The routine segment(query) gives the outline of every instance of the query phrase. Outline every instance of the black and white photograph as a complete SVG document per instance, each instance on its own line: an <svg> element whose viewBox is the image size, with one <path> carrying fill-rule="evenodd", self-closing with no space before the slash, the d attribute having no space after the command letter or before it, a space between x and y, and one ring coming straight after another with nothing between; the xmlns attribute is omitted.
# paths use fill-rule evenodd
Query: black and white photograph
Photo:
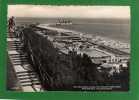
<svg viewBox="0 0 139 100"><path fill-rule="evenodd" d="M35 92L60 91L113 91L122 91L126 92L130 90L130 48L130 25L131 21L130 14L130 6L106 6L100 5L87 6L71 5L67 6L37 5L8 5L7 28L7 78L6 85L8 91Z"/></svg>

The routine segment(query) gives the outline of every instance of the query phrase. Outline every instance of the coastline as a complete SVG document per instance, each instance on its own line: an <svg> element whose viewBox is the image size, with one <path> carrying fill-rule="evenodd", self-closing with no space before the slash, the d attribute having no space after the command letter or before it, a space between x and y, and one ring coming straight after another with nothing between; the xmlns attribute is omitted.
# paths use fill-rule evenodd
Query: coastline
<svg viewBox="0 0 139 100"><path fill-rule="evenodd" d="M40 24L40 26L49 27L50 28L59 30L64 31L75 33L76 33L76 35L80 36L80 37L89 39L91 42L95 42L95 43L111 47L117 49L128 52L129 54L130 52L130 43L120 42L122 41L117 40L102 36L98 35L91 34L87 34L82 32L77 31L68 29L53 27L55 24Z"/></svg>

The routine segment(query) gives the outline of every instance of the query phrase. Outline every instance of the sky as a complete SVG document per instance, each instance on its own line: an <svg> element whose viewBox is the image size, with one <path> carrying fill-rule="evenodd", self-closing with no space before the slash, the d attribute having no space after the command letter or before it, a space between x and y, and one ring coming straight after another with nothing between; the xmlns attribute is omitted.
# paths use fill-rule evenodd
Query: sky
<svg viewBox="0 0 139 100"><path fill-rule="evenodd" d="M71 6L58 6L42 5L9 5L8 8L8 17L12 16L19 17L36 17L53 18L62 17L79 18L112 18L129 19L130 17L130 7L128 6Z"/></svg>

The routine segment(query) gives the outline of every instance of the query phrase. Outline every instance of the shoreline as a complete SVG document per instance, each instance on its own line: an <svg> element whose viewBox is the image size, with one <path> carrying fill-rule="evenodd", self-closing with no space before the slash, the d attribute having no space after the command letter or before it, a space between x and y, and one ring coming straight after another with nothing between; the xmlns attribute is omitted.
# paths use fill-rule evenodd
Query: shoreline
<svg viewBox="0 0 139 100"><path fill-rule="evenodd" d="M106 37L107 34L106 34L102 34L107 32L102 32L104 31L100 32L95 30L94 33L92 30L92 34L90 29L87 33L87 31L82 31L82 29L80 30L79 31L78 26L77 26L77 30L76 27L76 25L81 25L83 25L83 24L71 24L74 26L68 25L64 25L58 26L53 23L54 24L51 24L48 26L62 29L68 30L72 30L83 33L86 33L87 35L91 35L95 37L97 36L105 38L110 40L119 41L123 43L130 44L131 40L130 42L130 39L127 39L130 37L127 37L128 35L127 33L127 36L125 34L125 39L124 36L117 35L119 36L114 36L110 35L111 36L107 35L109 36ZM95 22L96 25L98 25L102 23L98 23L96 24ZM90 24L84 24L86 25L92 25ZM124 34L126 33L122 33L120 34ZM95 24L94 23L92 24L93 25ZM112 25L117 25L115 24L114 24ZM108 33L108 34L110 34L110 32ZM74 28L75 25L75 30ZM115 34L114 32L113 34ZM121 38L122 36L123 38ZM73 26L73 29L72 28ZM111 33L112 35L112 32Z"/></svg>
<svg viewBox="0 0 139 100"><path fill-rule="evenodd" d="M68 29L56 27L54 27L52 26L56 24L44 24L42 24L47 26L45 27L50 27L60 29L67 30L65 31L78 32L76 33L80 36L83 35L81 36L87 38L91 39L92 42L98 42L96 43L101 44L112 47L112 48L121 49L119 50L123 49L126 50L124 49L129 49L129 50L126 51L130 52L130 48L130 43L123 42L119 40L113 39L106 37L98 35L94 35L97 33L93 34L88 34L81 32Z"/></svg>

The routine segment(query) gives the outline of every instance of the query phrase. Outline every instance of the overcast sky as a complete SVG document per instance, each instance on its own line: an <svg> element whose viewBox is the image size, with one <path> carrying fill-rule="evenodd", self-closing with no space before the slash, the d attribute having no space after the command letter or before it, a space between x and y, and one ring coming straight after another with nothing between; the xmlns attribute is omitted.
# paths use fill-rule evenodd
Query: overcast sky
<svg viewBox="0 0 139 100"><path fill-rule="evenodd" d="M81 18L127 18L125 19L130 18L130 10L129 6L59 6L41 5L9 5L8 8L8 18L9 16L22 17L53 17L64 17Z"/></svg>

